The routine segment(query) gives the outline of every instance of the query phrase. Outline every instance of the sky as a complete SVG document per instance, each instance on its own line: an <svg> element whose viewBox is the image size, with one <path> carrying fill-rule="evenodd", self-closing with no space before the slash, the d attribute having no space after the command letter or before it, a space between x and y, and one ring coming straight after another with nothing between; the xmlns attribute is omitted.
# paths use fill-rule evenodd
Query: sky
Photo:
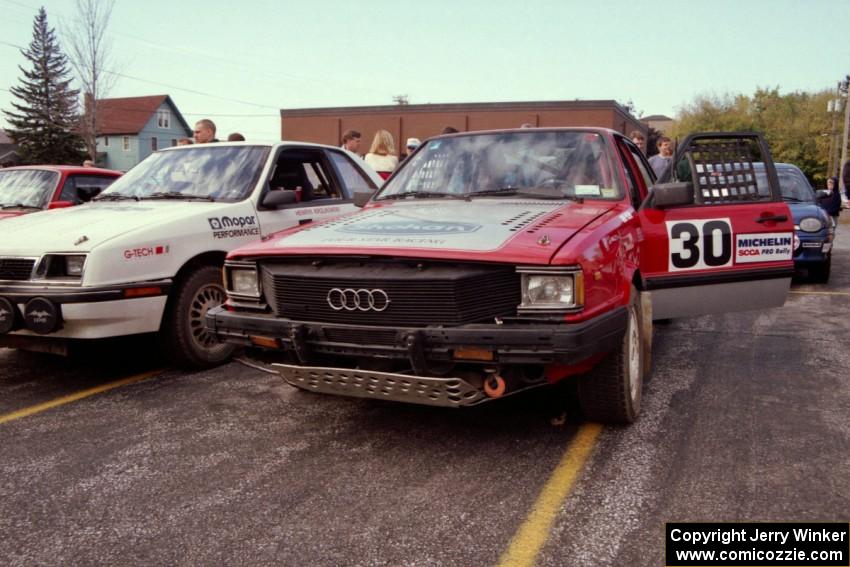
<svg viewBox="0 0 850 567"><path fill-rule="evenodd" d="M407 95L410 104L614 99L622 103L632 101L637 114L673 116L698 95L751 94L759 87L778 87L780 92L832 90L850 71L850 0L732 0L657 2L605 0L450 0L406 1L176 0L116 1L108 31L114 85L107 96L120 97L169 94L189 124L207 116L217 124L220 138L238 130L250 140L277 140L280 136L280 109L393 104L393 96ZM75 0L0 0L0 109L10 109L10 87L18 84L24 59L17 46L27 46L32 38L32 21L39 7L43 6L63 45L78 17ZM8 124L0 114L0 128Z"/></svg>

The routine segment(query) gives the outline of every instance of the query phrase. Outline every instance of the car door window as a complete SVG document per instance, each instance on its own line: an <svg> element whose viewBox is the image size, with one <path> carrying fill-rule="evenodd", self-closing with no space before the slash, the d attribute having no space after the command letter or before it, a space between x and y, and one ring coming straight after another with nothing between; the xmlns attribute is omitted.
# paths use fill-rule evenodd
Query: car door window
<svg viewBox="0 0 850 567"><path fill-rule="evenodd" d="M351 157L340 152L335 151L329 153L335 167L343 184L347 190L348 194L352 195L356 192L362 192L375 191L377 187L374 182L370 180L354 162Z"/></svg>
<svg viewBox="0 0 850 567"><path fill-rule="evenodd" d="M306 203L311 201L349 198L348 194L332 174L330 164L322 150L307 148L285 148L280 152L273 171L269 179L268 191L276 191L280 190L296 192L298 203Z"/></svg>
<svg viewBox="0 0 850 567"><path fill-rule="evenodd" d="M74 175L68 177L63 187L60 197L60 201L69 201L76 204L87 202L97 195L104 189L113 183L117 179L113 177L87 175Z"/></svg>

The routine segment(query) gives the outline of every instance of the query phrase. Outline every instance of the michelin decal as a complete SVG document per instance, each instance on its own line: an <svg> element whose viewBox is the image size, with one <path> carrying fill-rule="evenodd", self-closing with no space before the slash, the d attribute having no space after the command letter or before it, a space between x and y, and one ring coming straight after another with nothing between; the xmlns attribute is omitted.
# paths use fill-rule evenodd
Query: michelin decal
<svg viewBox="0 0 850 567"><path fill-rule="evenodd" d="M737 263L747 263L790 260L793 254L793 233L756 233L754 234L740 234L736 236L736 253L735 257Z"/></svg>

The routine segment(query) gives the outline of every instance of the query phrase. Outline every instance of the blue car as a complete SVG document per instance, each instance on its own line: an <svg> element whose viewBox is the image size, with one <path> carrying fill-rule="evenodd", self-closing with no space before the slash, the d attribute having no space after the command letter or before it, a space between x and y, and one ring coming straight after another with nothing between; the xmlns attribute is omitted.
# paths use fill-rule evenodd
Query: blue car
<svg viewBox="0 0 850 567"><path fill-rule="evenodd" d="M792 213L795 227L794 248L794 261L796 269L807 272L809 279L824 284L829 280L831 265L831 251L834 235L831 218L817 203L816 194L804 174L795 165L784 163L775 163L783 200L787 202ZM760 187L767 187L763 163L753 163Z"/></svg>

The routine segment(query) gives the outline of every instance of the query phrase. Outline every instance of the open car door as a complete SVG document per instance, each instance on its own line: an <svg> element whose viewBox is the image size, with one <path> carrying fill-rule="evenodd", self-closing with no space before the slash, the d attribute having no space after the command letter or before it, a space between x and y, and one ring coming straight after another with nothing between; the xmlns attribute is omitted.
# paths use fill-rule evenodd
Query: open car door
<svg viewBox="0 0 850 567"><path fill-rule="evenodd" d="M669 169L652 188L639 213L644 238L641 244L643 282L646 290L651 292L653 319L660 319L774 307L784 305L793 272L794 228L791 213L781 197L777 175L767 144L758 133L706 133L690 135L680 146ZM758 187L753 162L764 161L769 187Z"/></svg>

